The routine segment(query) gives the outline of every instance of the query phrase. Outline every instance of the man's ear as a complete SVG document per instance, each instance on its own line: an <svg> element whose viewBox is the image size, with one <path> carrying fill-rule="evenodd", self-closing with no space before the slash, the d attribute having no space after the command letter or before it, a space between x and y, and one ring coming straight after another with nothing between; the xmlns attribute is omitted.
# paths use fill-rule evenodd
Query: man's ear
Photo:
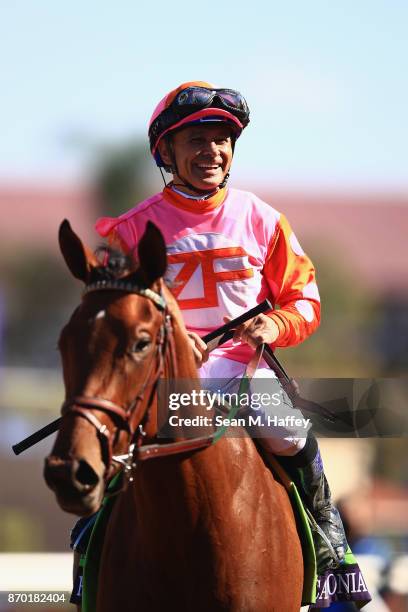
<svg viewBox="0 0 408 612"><path fill-rule="evenodd" d="M72 229L69 222L65 219L61 224L59 230L59 243L61 252L67 265L73 276L86 283L88 282L92 269L99 265L97 258L89 248L85 245L82 242Z"/></svg>
<svg viewBox="0 0 408 612"><path fill-rule="evenodd" d="M162 138L159 142L157 147L160 155L166 167L171 168L173 164L172 162L172 158L169 149L170 145L168 139L166 138Z"/></svg>

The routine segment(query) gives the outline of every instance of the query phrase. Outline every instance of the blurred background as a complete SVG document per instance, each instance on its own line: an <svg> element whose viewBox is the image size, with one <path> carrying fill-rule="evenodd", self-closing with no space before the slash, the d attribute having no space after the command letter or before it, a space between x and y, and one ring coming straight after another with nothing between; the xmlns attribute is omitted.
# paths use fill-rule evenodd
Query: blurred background
<svg viewBox="0 0 408 612"><path fill-rule="evenodd" d="M92 226L100 215L119 215L144 198L162 189L162 179L147 150L147 123L156 104L170 90L184 81L201 79L242 91L251 108L251 123L237 144L230 184L254 192L287 216L301 243L316 265L324 315L319 331L303 345L278 353L290 374L298 378L405 379L408 365L408 270L406 249L408 226L407 120L408 86L406 65L408 4L396 0L331 3L253 2L248 6L209 2L193 11L186 0L171 8L159 0L156 6L97 2L60 4L47 1L39 3L17 1L4 8L0 28L0 59L2 79L0 162L0 589L68 590L70 583L69 531L75 517L63 515L42 479L42 462L52 445L52 438L15 458L11 445L58 416L63 392L57 341L59 332L78 302L81 288L64 267L57 245L58 226L65 217L92 248L100 244ZM321 439L323 454L331 484L349 525L351 542L374 590L382 593L365 610L408 610L408 460L406 394L390 407L398 419L400 436Z"/></svg>

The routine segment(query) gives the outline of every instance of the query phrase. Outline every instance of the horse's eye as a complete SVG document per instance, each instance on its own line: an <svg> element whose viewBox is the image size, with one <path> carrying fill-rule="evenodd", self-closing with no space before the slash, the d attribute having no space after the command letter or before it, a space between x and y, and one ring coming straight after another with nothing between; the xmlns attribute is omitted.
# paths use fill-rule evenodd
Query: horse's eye
<svg viewBox="0 0 408 612"><path fill-rule="evenodd" d="M151 346L151 342L150 338L140 338L134 342L131 348L131 352L134 353L141 353L145 351Z"/></svg>

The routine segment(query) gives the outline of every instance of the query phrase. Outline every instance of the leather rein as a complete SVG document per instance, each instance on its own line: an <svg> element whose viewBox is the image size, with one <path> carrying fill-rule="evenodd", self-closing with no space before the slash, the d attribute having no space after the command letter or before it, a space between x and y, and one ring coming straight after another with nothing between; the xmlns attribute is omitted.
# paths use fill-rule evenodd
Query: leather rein
<svg viewBox="0 0 408 612"><path fill-rule="evenodd" d="M156 339L156 348L144 381L138 393L128 408L122 406L110 400L98 397L74 396L66 399L62 405L61 412L63 416L67 414L77 414L83 417L96 429L102 448L102 453L106 467L105 479L109 479L109 473L113 463L120 463L128 481L132 480L132 473L138 462L149 459L162 457L199 450L210 446L213 442L213 436L209 436L171 443L143 445L143 438L146 434L143 429L143 425L148 421L159 377L164 373L164 366L167 360L171 374L175 378L177 374L176 350L171 319L166 302L162 295L152 290L130 282L118 279L113 281L100 281L87 285L83 294L104 290L115 290L136 294L151 300L163 315L163 320ZM117 434L124 429L129 435L128 451L125 455L113 456L113 447ZM132 417L144 398L149 386L151 390L146 409L140 422L136 426L132 424ZM114 433L94 415L93 410L101 411L109 415L119 425Z"/></svg>

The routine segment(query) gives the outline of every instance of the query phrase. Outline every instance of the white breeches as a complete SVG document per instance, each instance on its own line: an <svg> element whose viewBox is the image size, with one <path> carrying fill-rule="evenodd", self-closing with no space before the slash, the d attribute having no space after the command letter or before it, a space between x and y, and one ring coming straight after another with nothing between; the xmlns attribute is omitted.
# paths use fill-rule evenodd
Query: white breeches
<svg viewBox="0 0 408 612"><path fill-rule="evenodd" d="M294 407L273 371L262 360L251 382L248 394L251 399L251 406L245 407L245 414L254 416L252 421L257 423L251 429L251 435L259 441L266 451L279 455L293 456L299 452L305 445L307 433L310 428L310 421L304 417L300 410ZM222 394L237 393L241 379L246 369L246 364L221 357L214 357L210 355L209 359L198 371L204 387L214 393L218 392Z"/></svg>

